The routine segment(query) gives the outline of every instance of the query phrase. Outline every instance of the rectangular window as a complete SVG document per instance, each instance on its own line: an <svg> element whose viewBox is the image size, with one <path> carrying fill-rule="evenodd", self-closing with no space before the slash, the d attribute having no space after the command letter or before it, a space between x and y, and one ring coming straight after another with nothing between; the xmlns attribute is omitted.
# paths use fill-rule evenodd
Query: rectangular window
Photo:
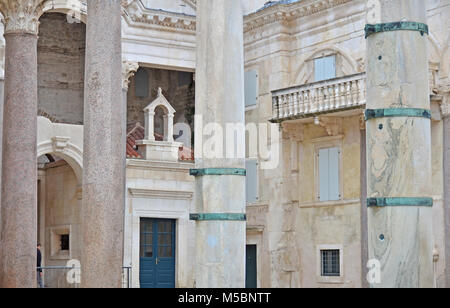
<svg viewBox="0 0 450 308"><path fill-rule="evenodd" d="M337 201L341 199L340 188L340 149L336 147L332 148L319 149L319 170L318 174L319 178L319 201L325 202L326 201Z"/></svg>
<svg viewBox="0 0 450 308"><path fill-rule="evenodd" d="M258 162L255 160L247 160L246 165L246 197L247 203L253 203L257 201L258 201Z"/></svg>
<svg viewBox="0 0 450 308"><path fill-rule="evenodd" d="M149 77L148 73L145 68L140 68L136 73L134 78L135 88L135 96L142 99L148 97L149 95Z"/></svg>
<svg viewBox="0 0 450 308"><path fill-rule="evenodd" d="M314 60L315 80L317 82L330 79L336 78L336 58L333 54L333 56L331 56L320 58Z"/></svg>
<svg viewBox="0 0 450 308"><path fill-rule="evenodd" d="M257 105L258 95L258 76L256 70L253 70L245 72L245 107L249 107Z"/></svg>
<svg viewBox="0 0 450 308"><path fill-rule="evenodd" d="M60 235L60 243L61 245L60 250L63 251L69 251L70 249L70 235L68 234L64 234Z"/></svg>
<svg viewBox="0 0 450 308"><path fill-rule="evenodd" d="M321 276L326 277L340 277L341 273L340 272L340 250L321 250L320 254L321 256Z"/></svg>

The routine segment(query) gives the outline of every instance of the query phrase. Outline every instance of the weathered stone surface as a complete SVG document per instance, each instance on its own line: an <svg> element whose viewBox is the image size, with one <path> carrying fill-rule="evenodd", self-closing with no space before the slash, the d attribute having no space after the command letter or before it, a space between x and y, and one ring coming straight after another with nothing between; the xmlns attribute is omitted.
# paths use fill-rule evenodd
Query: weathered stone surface
<svg viewBox="0 0 450 308"><path fill-rule="evenodd" d="M37 121L37 54L36 50L37 38L35 34L10 34L5 35L6 40L5 91L3 127L3 149L1 210L0 267L0 287L34 287L36 283L37 195L37 165L36 148L37 139L36 135Z"/></svg>
<svg viewBox="0 0 450 308"><path fill-rule="evenodd" d="M82 252L82 287L121 287L121 280L123 249L123 241L125 173L125 108L123 104L122 89L121 25L121 0L105 0L88 1L87 39L86 50L84 140L83 200L82 215L83 245Z"/></svg>
<svg viewBox="0 0 450 308"><path fill-rule="evenodd" d="M84 85L86 26L81 21L77 22L69 21L65 14L55 13L46 13L40 19L38 47L38 89L39 103L38 107L40 114L45 114L50 118L59 123L78 124L83 124Z"/></svg>
<svg viewBox="0 0 450 308"><path fill-rule="evenodd" d="M430 120L422 118L400 118L376 118L367 122L368 184L368 197L432 197L431 143L431 133ZM432 208L410 206L404 207L369 208L368 213L369 239L369 259L377 259L382 263L381 284L374 284L373 287L433 287L433 265L432 256L433 244L432 221ZM430 109L428 71L427 36L415 31L396 31L379 33L368 38L367 71L367 109L392 108L417 108ZM381 1L381 22L393 22L407 20L426 23L427 19L426 14L425 1L397 0L395 1Z"/></svg>
<svg viewBox="0 0 450 308"><path fill-rule="evenodd" d="M449 288L450 286L450 219L450 96L447 92L447 96L444 98L443 111L443 149L444 159L443 163L444 169L443 171L444 175L444 212L445 226L444 230L445 236L445 249L446 287Z"/></svg>
<svg viewBox="0 0 450 308"><path fill-rule="evenodd" d="M196 114L202 116L204 123L196 123L201 129L211 123L215 123L225 131L226 124L245 123L244 114L244 76L243 72L244 64L243 41L243 14L240 0L199 0L197 4L197 45L196 102ZM225 221L198 221L196 225L196 286L200 288L205 287L232 287L241 288L245 286L245 222ZM245 213L245 176L205 176L196 178L196 207L197 213ZM213 158L203 157L201 137L197 135L196 146L200 146L196 153L196 168L245 168L245 157L238 157L231 159L225 159L225 150L222 154L223 159L219 157ZM238 137L237 144L245 148L245 137Z"/></svg>

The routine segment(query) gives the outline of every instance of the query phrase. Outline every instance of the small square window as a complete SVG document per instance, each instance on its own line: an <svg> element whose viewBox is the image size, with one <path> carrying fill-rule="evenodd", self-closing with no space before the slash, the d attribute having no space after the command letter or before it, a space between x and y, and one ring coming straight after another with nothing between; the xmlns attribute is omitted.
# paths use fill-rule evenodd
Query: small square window
<svg viewBox="0 0 450 308"><path fill-rule="evenodd" d="M340 277L341 273L340 272L340 250L321 250L321 276L326 277Z"/></svg>
<svg viewBox="0 0 450 308"><path fill-rule="evenodd" d="M50 260L71 260L71 245L70 243L71 239L70 234L71 236L71 226L69 225L67 226L51 227L49 231L50 231Z"/></svg>
<svg viewBox="0 0 450 308"><path fill-rule="evenodd" d="M60 251L69 251L70 249L70 235L68 234L62 234L60 237L61 247Z"/></svg>

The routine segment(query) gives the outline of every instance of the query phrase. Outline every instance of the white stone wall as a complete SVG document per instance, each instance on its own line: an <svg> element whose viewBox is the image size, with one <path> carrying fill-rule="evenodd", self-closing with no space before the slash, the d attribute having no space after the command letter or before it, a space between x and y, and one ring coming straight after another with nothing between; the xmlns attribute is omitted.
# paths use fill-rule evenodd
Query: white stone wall
<svg viewBox="0 0 450 308"><path fill-rule="evenodd" d="M140 232L140 218L155 218L176 220L176 275L175 279L176 287L185 288L194 288L195 238L195 223L189 220L189 214L194 212L194 178L189 175L189 169L193 168L193 164L183 163L156 162L140 160L128 160L127 165L127 188L125 224L124 266L132 266L132 287L136 288L140 286L139 276Z"/></svg>
<svg viewBox="0 0 450 308"><path fill-rule="evenodd" d="M313 141L327 136L326 128L313 126L312 119L304 121L307 133L304 139L293 143L289 134L280 131L280 136L284 136L280 151L281 165L275 170L261 170L259 174L260 202L248 206L248 244L258 244L258 284L263 287L283 287L332 286L361 287L361 254L360 214L359 141L360 128L358 115L343 115L346 123L342 129L342 140L346 148L344 159L344 201L332 204L318 204L310 193L314 190ZM315 14L307 7L323 2L319 0L306 0L289 5L279 5L245 16L245 70L255 69L258 73L259 93L258 106L245 112L247 122L266 122L272 117L272 100L271 91L311 82L313 74L312 60L320 55L337 54L337 77L365 71L365 42L363 29L365 24L365 0L341 1L339 5L325 9L319 6ZM133 265L133 286L139 286L138 249L138 217L157 217L178 219L179 238L177 273L177 287L194 287L193 262L195 256L194 241L194 224L187 219L192 206L190 193L194 193L193 179L188 176L189 165L166 166L147 162L133 162L127 168L127 203L125 237L125 266ZM188 71L195 71L195 19L192 1L174 1L150 1L144 6L133 0L123 18L123 58L128 61L138 62L150 67ZM449 34L450 7L447 0L428 0L430 35L430 66L435 72L432 79L436 97L448 90L450 85ZM444 285L445 243L443 215L442 154L442 123L438 118L432 125L433 163L434 230L436 247L440 257L436 267L437 286ZM345 278L338 284L323 283L317 275L317 248L321 245L343 245ZM254 5L246 7L246 13L254 12L265 1L255 1ZM48 133L48 146L53 147L52 137L61 137L61 133ZM155 11L150 8L162 8L187 15ZM292 151L297 145L298 152ZM182 2L188 6L181 7ZM166 17L172 18L163 22Z"/></svg>

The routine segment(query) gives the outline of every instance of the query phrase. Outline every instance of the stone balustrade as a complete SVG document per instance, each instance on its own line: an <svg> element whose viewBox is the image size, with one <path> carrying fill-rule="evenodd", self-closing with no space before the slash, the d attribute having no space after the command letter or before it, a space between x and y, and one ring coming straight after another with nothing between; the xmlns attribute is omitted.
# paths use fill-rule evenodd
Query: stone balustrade
<svg viewBox="0 0 450 308"><path fill-rule="evenodd" d="M273 106L273 117L271 121L275 123L293 119L308 118L320 114L353 109L365 106L366 102L366 73L361 73L333 79L277 90L272 92ZM436 86L436 69L430 68L429 72L430 78L430 93L434 93Z"/></svg>
<svg viewBox="0 0 450 308"><path fill-rule="evenodd" d="M272 92L273 98L273 122L280 122L285 120L309 117L318 114L349 109L353 109L365 105L366 101L366 88L365 84L366 78L365 72L340 78L333 79L275 91Z"/></svg>

